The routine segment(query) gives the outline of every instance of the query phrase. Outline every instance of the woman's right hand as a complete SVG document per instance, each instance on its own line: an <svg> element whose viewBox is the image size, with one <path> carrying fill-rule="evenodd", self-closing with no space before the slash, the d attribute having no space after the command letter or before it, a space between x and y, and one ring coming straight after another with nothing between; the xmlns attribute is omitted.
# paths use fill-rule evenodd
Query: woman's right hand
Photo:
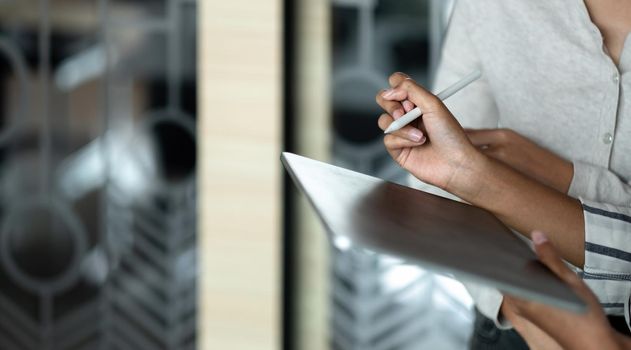
<svg viewBox="0 0 631 350"><path fill-rule="evenodd" d="M438 98L417 84L405 75L400 73L395 73L389 80L395 83L393 88L382 92L376 97L379 104L388 112L388 107L393 105L398 106L406 100L419 107L423 111L423 115L413 123L392 134L386 135L384 139L384 143L390 155L399 165L421 180L456 194L475 190L476 182L475 176L470 175L487 159L470 142L463 129L451 113ZM380 128L384 131L394 120L393 116L385 112L379 119L378 123ZM417 133L421 133L420 139Z"/></svg>

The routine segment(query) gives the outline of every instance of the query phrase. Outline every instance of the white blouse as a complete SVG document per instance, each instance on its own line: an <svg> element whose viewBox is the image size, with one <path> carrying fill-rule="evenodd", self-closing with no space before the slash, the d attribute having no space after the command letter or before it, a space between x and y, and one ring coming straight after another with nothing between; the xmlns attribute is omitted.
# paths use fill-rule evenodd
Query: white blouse
<svg viewBox="0 0 631 350"><path fill-rule="evenodd" d="M619 65L615 64L607 53L599 30L591 21L583 0L458 0L448 28L434 90L439 91L475 69L482 69L483 78L451 98L445 103L465 128L510 128L573 163L574 174L568 195L579 199L589 208L606 208L612 212L628 212L631 205L631 37L627 37ZM631 290L631 225L625 223L615 232L600 224L598 215L585 210L586 244L584 277L609 314L622 315ZM498 291L466 284L479 310L488 317L497 320L502 297ZM428 186L413 178L412 186L428 191Z"/></svg>

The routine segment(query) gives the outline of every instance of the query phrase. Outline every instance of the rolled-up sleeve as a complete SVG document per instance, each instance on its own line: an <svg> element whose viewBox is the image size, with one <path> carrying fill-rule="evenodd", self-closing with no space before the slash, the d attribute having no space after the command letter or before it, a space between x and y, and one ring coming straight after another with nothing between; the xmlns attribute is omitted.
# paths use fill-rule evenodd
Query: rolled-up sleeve
<svg viewBox="0 0 631 350"><path fill-rule="evenodd" d="M608 169L584 162L578 161L573 161L574 173L568 192L570 196L596 202L604 202L622 206L631 206L631 185L623 180L614 173Z"/></svg>
<svg viewBox="0 0 631 350"><path fill-rule="evenodd" d="M624 315L631 288L631 207L626 207L586 200L581 198L584 216L585 230L585 263L582 277L599 299L603 307L608 314Z"/></svg>
<svg viewBox="0 0 631 350"><path fill-rule="evenodd" d="M624 307L624 313L626 324L630 331L631 329L631 319L630 315L631 299L631 292L629 298L627 298Z"/></svg>

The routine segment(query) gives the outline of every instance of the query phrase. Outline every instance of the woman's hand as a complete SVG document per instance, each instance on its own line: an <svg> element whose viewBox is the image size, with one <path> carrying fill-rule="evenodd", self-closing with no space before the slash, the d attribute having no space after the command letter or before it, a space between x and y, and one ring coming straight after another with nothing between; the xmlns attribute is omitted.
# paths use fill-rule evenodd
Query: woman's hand
<svg viewBox="0 0 631 350"><path fill-rule="evenodd" d="M399 101L395 100L387 100L382 97L382 94L387 91L382 89L377 95L376 100L379 105L390 115L396 120L408 112L415 108L414 104L408 100ZM402 80L410 78L409 76L403 73L394 73L389 78L389 84L391 88L396 87ZM419 133L414 132L414 128L408 129L414 133L414 135L410 135L413 140L420 140L422 137L422 133L418 132Z"/></svg>
<svg viewBox="0 0 631 350"><path fill-rule="evenodd" d="M504 315L514 324L516 329L533 349L542 348L554 348L556 342L562 349L598 349L607 350L631 348L630 340L612 329L608 322L600 304L596 297L582 280L571 270L567 267L545 235L535 230L531 237L540 261L544 264L564 282L572 288L576 293L587 304L588 310L582 315L559 309L536 302L523 300L512 296L505 296L502 308Z"/></svg>
<svg viewBox="0 0 631 350"><path fill-rule="evenodd" d="M402 167L421 180L442 188L469 203L487 210L491 212L508 226L526 235L538 227L556 234L550 237L566 260L579 267L584 265L585 233L582 207L580 202L534 180L511 167L483 154L473 145L460 125L439 99L402 74L394 74L390 79L395 87L380 94L377 99L389 113L389 103L409 100L423 111L422 117L414 123L392 134L385 136L384 141L388 152ZM379 127L385 130L394 120L390 114L386 113L379 118ZM423 134L420 139L413 137L418 131Z"/></svg>
<svg viewBox="0 0 631 350"><path fill-rule="evenodd" d="M485 154L502 162L522 173L534 179L563 193L567 193L573 177L573 167L572 163L541 147L527 138L510 129L466 129L466 133L470 141Z"/></svg>
<svg viewBox="0 0 631 350"><path fill-rule="evenodd" d="M395 113L404 101L409 101L420 108L423 112L422 116L413 123L392 134L386 135L384 139L385 146L392 157L398 164L421 180L455 193L475 188L474 177L464 175L463 172L479 165L484 157L469 141L463 129L449 111L438 98L427 91L405 75L400 73L394 73L389 80L394 87L380 93L377 97L378 102L387 112L380 117L378 122L380 129L385 130L395 119L390 113Z"/></svg>

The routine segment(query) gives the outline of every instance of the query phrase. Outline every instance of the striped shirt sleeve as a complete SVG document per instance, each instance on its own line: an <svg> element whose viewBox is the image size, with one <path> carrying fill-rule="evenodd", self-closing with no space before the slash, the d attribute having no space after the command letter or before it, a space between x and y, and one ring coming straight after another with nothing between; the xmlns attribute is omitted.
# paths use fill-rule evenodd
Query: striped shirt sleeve
<svg viewBox="0 0 631 350"><path fill-rule="evenodd" d="M624 306L624 315L627 326L631 330L630 308L631 306L631 294L629 298L627 298L627 299Z"/></svg>
<svg viewBox="0 0 631 350"><path fill-rule="evenodd" d="M588 201L581 199L584 214L585 226L585 263L582 277L599 299L606 313L610 315L625 315L625 304L628 305L631 288L631 207L623 207Z"/></svg>

